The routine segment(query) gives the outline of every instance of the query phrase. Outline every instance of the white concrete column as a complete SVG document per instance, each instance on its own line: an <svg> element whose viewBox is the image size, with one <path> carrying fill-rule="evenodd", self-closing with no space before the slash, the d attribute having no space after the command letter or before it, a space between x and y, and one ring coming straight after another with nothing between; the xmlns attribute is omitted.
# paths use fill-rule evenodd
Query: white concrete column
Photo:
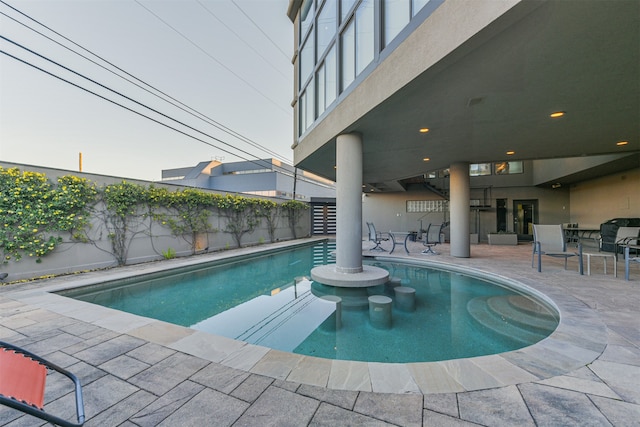
<svg viewBox="0 0 640 427"><path fill-rule="evenodd" d="M452 256L463 258L470 258L470 177L469 170L470 164L467 162L459 162L450 165L450 252Z"/></svg>
<svg viewBox="0 0 640 427"><path fill-rule="evenodd" d="M363 271L362 262L362 165L362 138L358 133L338 135L336 142L336 201L337 205L336 256L336 273L359 273Z"/></svg>

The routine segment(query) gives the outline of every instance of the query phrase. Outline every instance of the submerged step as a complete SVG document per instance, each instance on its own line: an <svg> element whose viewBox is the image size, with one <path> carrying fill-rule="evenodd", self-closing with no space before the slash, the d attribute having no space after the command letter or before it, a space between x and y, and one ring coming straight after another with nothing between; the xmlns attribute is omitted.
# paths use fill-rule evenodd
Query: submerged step
<svg viewBox="0 0 640 427"><path fill-rule="evenodd" d="M219 335L230 337L250 343L262 345L287 351L292 351L336 310L336 303L323 298L316 298L310 291L312 282L304 280L271 296L262 295L244 303L190 326L195 329Z"/></svg>
<svg viewBox="0 0 640 427"><path fill-rule="evenodd" d="M537 330L545 334L555 329L558 323L556 317L544 307L524 296L495 296L487 299L487 306L497 315L508 320L510 323Z"/></svg>
<svg viewBox="0 0 640 427"><path fill-rule="evenodd" d="M515 322L511 322L508 319L498 315L490 309L487 303L487 297L478 297L469 301L467 305L467 309L470 315L481 325L495 332L500 335L528 346L545 338L547 334L538 331L526 329L521 325Z"/></svg>

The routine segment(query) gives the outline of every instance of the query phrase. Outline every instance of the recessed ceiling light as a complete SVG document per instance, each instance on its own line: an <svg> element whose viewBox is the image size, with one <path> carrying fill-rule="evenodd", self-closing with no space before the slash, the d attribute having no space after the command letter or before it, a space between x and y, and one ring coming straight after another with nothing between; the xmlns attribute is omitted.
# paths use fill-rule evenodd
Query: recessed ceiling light
<svg viewBox="0 0 640 427"><path fill-rule="evenodd" d="M628 141L620 141L615 144L618 146L624 146L628 144Z"/></svg>
<svg viewBox="0 0 640 427"><path fill-rule="evenodd" d="M551 119L552 118L557 118L562 117L566 114L565 113L564 111L558 111L550 114Z"/></svg>
<svg viewBox="0 0 640 427"><path fill-rule="evenodd" d="M424 160L422 161L426 162L430 161L430 158L426 157L422 159Z"/></svg>
<svg viewBox="0 0 640 427"><path fill-rule="evenodd" d="M510 150L505 153L508 155L514 155L515 153L515 151Z"/></svg>
<svg viewBox="0 0 640 427"><path fill-rule="evenodd" d="M419 131L421 133L425 133L429 132L430 129L428 128L420 128Z"/></svg>

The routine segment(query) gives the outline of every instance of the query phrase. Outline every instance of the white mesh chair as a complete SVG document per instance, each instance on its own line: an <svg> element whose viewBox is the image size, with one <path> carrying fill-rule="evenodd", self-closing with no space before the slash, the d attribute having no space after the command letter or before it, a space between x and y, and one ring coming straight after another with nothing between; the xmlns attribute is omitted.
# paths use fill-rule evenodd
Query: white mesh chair
<svg viewBox="0 0 640 427"><path fill-rule="evenodd" d="M535 255L538 254L538 261L537 266L538 272L541 272L541 256L545 255L558 258L564 258L565 262L565 270L567 267L567 259L574 256L578 257L579 264L578 269L579 273L583 274L582 244L578 243L577 251L567 251L565 235L562 225L543 225L533 224L534 236L532 259L532 269L534 266Z"/></svg>
<svg viewBox="0 0 640 427"><path fill-rule="evenodd" d="M640 245L628 245L624 247L625 271L625 280L630 281L630 263L635 262L640 263L640 256L638 256L638 252L640 249ZM634 257L631 252L635 248L636 254Z"/></svg>
<svg viewBox="0 0 640 427"><path fill-rule="evenodd" d="M441 238L443 230L447 223L444 223L439 225L429 224L426 231L423 236L423 245L427 248L422 251L423 255L424 254L440 255L432 249L437 245L442 243Z"/></svg>
<svg viewBox="0 0 640 427"><path fill-rule="evenodd" d="M614 251L615 256L617 261L618 254L622 254L626 246L630 245L637 246L640 242L640 227L619 227L617 231L615 242Z"/></svg>
<svg viewBox="0 0 640 427"><path fill-rule="evenodd" d="M369 241L373 242L376 245L370 249L371 251L375 250L382 251L387 251L379 245L384 241L388 241L389 239L388 235L382 234L384 233L377 232L373 223L367 222Z"/></svg>

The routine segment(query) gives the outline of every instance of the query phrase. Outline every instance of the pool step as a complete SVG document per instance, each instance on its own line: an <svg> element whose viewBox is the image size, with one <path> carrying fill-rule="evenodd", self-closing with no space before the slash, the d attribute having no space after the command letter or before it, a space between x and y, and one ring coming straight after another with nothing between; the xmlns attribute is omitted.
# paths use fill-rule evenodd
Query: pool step
<svg viewBox="0 0 640 427"><path fill-rule="evenodd" d="M287 288L272 296L263 295L197 323L192 328L254 344L280 349L284 351L292 351L335 311L336 304L316 297L311 293L311 281L305 280Z"/></svg>
<svg viewBox="0 0 640 427"><path fill-rule="evenodd" d="M491 297L487 299L487 304L492 311L499 316L508 319L510 323L516 324L523 327L534 329L546 335L550 331L554 330L557 325L557 320L546 308L526 297L518 295L513 295L506 297L499 296L495 297Z"/></svg>
<svg viewBox="0 0 640 427"><path fill-rule="evenodd" d="M555 326L555 321L551 321L547 318L538 318L529 313L524 312L509 303L509 297L503 296L494 296L492 297L478 297L471 300L467 305L468 313L479 323L483 326L501 335L526 345L537 342L545 338L548 334L549 328L553 330ZM517 301L516 304L520 303L522 301Z"/></svg>

